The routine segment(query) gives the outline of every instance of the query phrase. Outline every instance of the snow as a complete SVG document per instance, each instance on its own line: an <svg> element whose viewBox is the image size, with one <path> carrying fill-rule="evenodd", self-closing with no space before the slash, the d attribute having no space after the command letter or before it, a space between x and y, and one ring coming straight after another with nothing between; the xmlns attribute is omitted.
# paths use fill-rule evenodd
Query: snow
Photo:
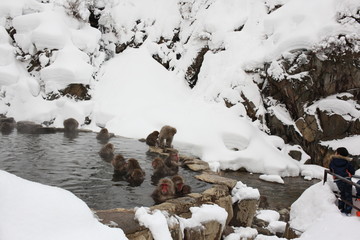
<svg viewBox="0 0 360 240"><path fill-rule="evenodd" d="M228 214L226 210L216 205L203 204L199 207L191 207L190 210L191 214L192 214L190 218L184 218L177 216L172 216L170 217L168 213L158 210L150 211L149 208L141 207L136 209L135 215L135 219L139 221L140 225L149 228L155 240L163 240L172 239L169 229L173 223L174 224L178 223L184 236L184 228L190 228L201 227L205 223L212 221L216 221L220 223L224 228Z"/></svg>
<svg viewBox="0 0 360 240"><path fill-rule="evenodd" d="M191 218L183 218L179 217L180 225L183 231L186 228L193 228L199 226L201 226L201 223L207 223L205 222L215 221L219 222L222 226L224 228L228 214L225 209L220 207L217 205L203 204L202 206L198 207L192 207L191 206L190 211L192 214Z"/></svg>
<svg viewBox="0 0 360 240"><path fill-rule="evenodd" d="M235 203L242 200L247 199L258 199L260 198L260 194L258 190L258 189L253 188L248 186L240 181L238 181L234 188L233 188L231 193L232 195L232 202Z"/></svg>
<svg viewBox="0 0 360 240"><path fill-rule="evenodd" d="M268 226L266 227L270 232L274 234L277 233L282 233L285 231L286 223L287 222L279 221L280 215L279 213L273 210L261 210L257 212L256 218L260 219L266 222L268 222Z"/></svg>
<svg viewBox="0 0 360 240"><path fill-rule="evenodd" d="M290 226L295 229L304 232L299 239L330 239L347 238L351 239L358 234L359 217L353 216L345 216L341 214L336 205L335 201L335 197L332 191L334 183L330 179L326 184L318 183L305 190L304 192L298 200L292 204L290 214ZM359 202L355 204L359 206ZM355 211L353 208L353 214Z"/></svg>
<svg viewBox="0 0 360 240"><path fill-rule="evenodd" d="M270 232L274 234L279 233L284 233L285 231L286 226L286 222L280 221L273 221L271 222L270 222L267 228Z"/></svg>
<svg viewBox="0 0 360 240"><path fill-rule="evenodd" d="M306 111L310 114L314 114L317 108L318 109L331 113L337 114L343 117L347 120L357 119L360 118L360 113L358 109L360 108L360 104L353 100L342 100L338 98L342 97L346 97L346 94L336 94L320 100L312 104L311 106L307 107Z"/></svg>
<svg viewBox="0 0 360 240"><path fill-rule="evenodd" d="M259 178L262 180L270 182L274 182L282 184L284 184L284 180L278 175L270 175L262 174L264 175L260 175Z"/></svg>
<svg viewBox="0 0 360 240"><path fill-rule="evenodd" d="M257 218L265 221L271 223L269 222L278 221L280 217L280 215L277 211L271 210L261 210L257 212L256 218Z"/></svg>
<svg viewBox="0 0 360 240"><path fill-rule="evenodd" d="M121 229L115 228L110 228L100 223L94 216L92 212L86 204L69 191L60 188L48 186L25 180L1 170L0 171L0 190L1 194L0 203L0 213L2 220L0 224L0 239L4 240L13 239L21 239L25 240L30 239L44 240L53 239L66 239L70 240L81 239L112 239L116 240L127 239Z"/></svg>
<svg viewBox="0 0 360 240"><path fill-rule="evenodd" d="M63 0L50 1L46 3L33 0L2 0L0 4L0 112L19 121L28 120L40 123L54 119L53 127L61 127L64 119L73 117L79 121L82 127L96 131L105 126L117 135L133 138L144 138L151 132L169 124L178 129L173 146L190 145L193 154L208 162L213 170L246 168L249 172L260 173L268 181L281 182L283 177L303 175L305 179L322 178L323 167L303 164L310 158L297 146L286 145L280 137L270 136L261 130L267 130L260 122L252 122L246 115L245 100L251 101L256 107L258 117L265 114L264 104L257 84L263 80L247 72L263 65L265 61L272 64L268 73L281 79L284 73L276 61L278 57L291 55L290 51L302 48L310 48L339 34L359 37L360 29L355 21L337 21L336 17L340 14L355 13L358 6L358 0L253 0L205 1L151 0L145 1L137 0L105 1L100 23L110 31L103 35L83 21L88 13L87 9L78 9L83 20L77 20L69 16ZM9 191L8 181L25 190L1 198L0 211L10 222L0 222L0 234L10 234L0 239L12 240L21 234L38 239L49 239L50 230L39 231L39 226L47 226L61 238L71 239L79 234L78 230L86 227L86 231L81 232L91 239L121 235L121 231L97 225L90 216L90 210L67 192L21 180L1 171L0 191ZM334 225L344 221L349 229L346 234L354 233L356 218L341 216L336 209L335 200L328 185L319 184L307 190L292 207L292 227L306 232L300 238L307 239L318 239L320 234L326 239L332 239L339 233ZM312 103L306 110L312 114L317 108L354 120L360 118L359 104L339 94ZM71 83L80 83L89 86L92 99L88 101L80 101L64 97L51 101L46 101L46 94L52 92L56 93ZM184 80L186 69L205 45L210 49L205 55L196 86L190 90ZM322 142L324 146L335 148L345 146L352 155L360 155L358 146L359 136L351 136L344 139ZM246 198L259 199L259 191L239 182L233 193L233 202ZM62 207L67 201L75 206L58 213L59 218L51 218L38 206L38 202L47 208L49 198ZM269 108L283 123L295 126L291 117L282 107L275 104ZM41 71L28 73L29 58L39 52L43 52L39 59ZM131 42L143 44L138 49L128 48L120 54L115 54L115 44ZM158 43L161 38L172 39L176 28L182 39L172 47ZM158 54L169 60L173 71L169 71L152 58L152 54ZM24 193L33 206L17 211L27 204L17 202L23 197L15 195ZM299 162L287 155L290 150L302 151L302 158ZM148 219L160 217L160 212L151 214L143 210L144 225ZM24 228L24 232L17 231L8 224L17 221ZM12 26L16 31L14 43L5 29ZM271 228L275 231L283 227L283 223L272 221ZM81 226L63 219L79 219L85 223ZM192 213L200 219L204 218L201 208ZM79 216L68 215L68 209L81 212ZM235 234L255 234L239 228ZM107 61L101 48L106 48L111 59ZM224 99L236 106L229 108L224 107ZM91 125L82 125L89 115L92 119ZM272 239L277 238L259 235L255 239ZM34 196L40 196L37 201L31 200ZM180 60L175 58L175 54L181 54ZM53 193L60 197L52 200ZM276 5L284 5L275 11ZM330 229L322 232L316 229ZM48 50L51 56L45 56Z"/></svg>
<svg viewBox="0 0 360 240"><path fill-rule="evenodd" d="M166 217L162 214L160 210L156 210L151 214L149 214L149 209L147 208L141 207L136 210L135 214L135 218L139 221L140 225L143 226L147 227L151 232L155 240L171 240L172 238L169 230L166 226L167 226L167 222Z"/></svg>
<svg viewBox="0 0 360 240"><path fill-rule="evenodd" d="M44 81L46 85L46 92L50 92L65 88L68 84L73 83L78 83L88 85L91 79L93 71L93 67L87 63L89 60L88 56L83 52L73 46L67 46L60 50L57 54L56 60L50 65L42 69L40 72L41 77Z"/></svg>
<svg viewBox="0 0 360 240"><path fill-rule="evenodd" d="M317 165L309 164L305 164L301 166L301 176L304 176L304 179L308 180L315 179L323 179L324 172L325 168L321 166Z"/></svg>
<svg viewBox="0 0 360 240"><path fill-rule="evenodd" d="M321 144L325 146L328 146L335 150L339 147L346 147L350 154L353 155L360 155L360 147L359 149L360 136L351 136L342 139L327 141L322 141Z"/></svg>
<svg viewBox="0 0 360 240"><path fill-rule="evenodd" d="M247 239L254 239L258 234L257 230L249 227L243 228L245 227L234 227L234 233L232 233L225 237L224 240L230 240Z"/></svg>

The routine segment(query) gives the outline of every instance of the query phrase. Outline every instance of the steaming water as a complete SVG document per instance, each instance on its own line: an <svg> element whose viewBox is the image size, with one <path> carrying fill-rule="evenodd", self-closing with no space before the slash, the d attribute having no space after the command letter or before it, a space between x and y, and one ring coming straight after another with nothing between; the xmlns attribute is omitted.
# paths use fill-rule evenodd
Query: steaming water
<svg viewBox="0 0 360 240"><path fill-rule="evenodd" d="M136 158L146 173L146 178L142 184L137 187L129 186L129 183L125 181L113 181L113 168L110 163L104 161L99 157L98 152L103 144L98 141L95 133L80 133L76 138L70 139L64 136L63 133L49 134L19 134L15 131L9 135L0 135L0 169L7 171L25 179L53 186L61 187L70 191L87 203L90 208L99 209L124 208L130 208L138 206L150 206L155 204L150 196L155 187L152 183L151 179L152 171L151 162L155 155L147 153L148 147L146 144L134 139L129 139L121 137L110 138L110 142L115 145L115 154L120 153L126 158ZM191 185L193 192L202 192L211 185L200 181L194 178L197 173L180 168L179 174L185 177L186 184Z"/></svg>

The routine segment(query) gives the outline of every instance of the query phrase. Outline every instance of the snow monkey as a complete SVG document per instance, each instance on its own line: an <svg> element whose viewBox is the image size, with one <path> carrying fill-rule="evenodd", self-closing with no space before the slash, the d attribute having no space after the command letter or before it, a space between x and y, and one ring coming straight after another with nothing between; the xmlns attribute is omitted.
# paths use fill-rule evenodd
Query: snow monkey
<svg viewBox="0 0 360 240"><path fill-rule="evenodd" d="M104 161L109 162L113 159L114 155L114 145L112 143L108 143L106 144L100 149L99 154L100 156Z"/></svg>
<svg viewBox="0 0 360 240"><path fill-rule="evenodd" d="M16 125L16 123L14 119L15 118L9 117L11 118L1 118L0 116L0 129L1 133L6 135L11 133L14 129Z"/></svg>
<svg viewBox="0 0 360 240"><path fill-rule="evenodd" d="M145 173L140 166L139 163L136 159L133 158L129 158L126 164L126 178L128 182L132 185L136 185L137 186L139 185L144 181L145 177Z"/></svg>
<svg viewBox="0 0 360 240"><path fill-rule="evenodd" d="M177 173L179 168L179 157L177 151L172 151L168 154L170 155L164 160L165 165L173 171Z"/></svg>
<svg viewBox="0 0 360 240"><path fill-rule="evenodd" d="M171 148L172 148L172 144L173 138L174 136L177 132L176 128L166 125L161 128L158 138L159 143L159 147L164 148L164 147ZM164 143L165 140L165 145Z"/></svg>
<svg viewBox="0 0 360 240"><path fill-rule="evenodd" d="M139 186L143 182L145 178L145 174L143 170L138 168L135 168L127 178L127 180L130 184L132 186Z"/></svg>
<svg viewBox="0 0 360 240"><path fill-rule="evenodd" d="M177 171L175 171L166 166L164 161L162 158L156 157L152 162L152 166L154 170L153 175L151 175L155 178L159 178L167 176L171 176L177 173Z"/></svg>
<svg viewBox="0 0 360 240"><path fill-rule="evenodd" d="M104 143L108 141L111 137L114 137L114 134L113 133L109 133L107 128L102 128L98 134L97 133L96 139L97 139L104 142Z"/></svg>
<svg viewBox="0 0 360 240"><path fill-rule="evenodd" d="M146 139L146 144L149 146L156 146L159 134L159 131L154 131L148 135Z"/></svg>
<svg viewBox="0 0 360 240"><path fill-rule="evenodd" d="M140 166L139 162L137 162L139 161L133 158L131 158L127 160L126 169L126 176L127 178L131 176L132 172L136 169L140 169L144 174L145 176L145 173Z"/></svg>
<svg viewBox="0 0 360 240"><path fill-rule="evenodd" d="M175 193L177 197L181 197L186 195L187 194L191 193L191 187L188 185L186 185L185 186L183 177L179 175L174 175L171 180L173 181L175 189Z"/></svg>
<svg viewBox="0 0 360 240"><path fill-rule="evenodd" d="M125 159L121 154L117 154L112 160L111 163L114 168L114 173L121 175L125 175L126 173L126 163Z"/></svg>
<svg viewBox="0 0 360 240"><path fill-rule="evenodd" d="M175 194L175 191L173 182L168 178L161 178L156 188L153 192L151 196L157 205L158 204L164 202L169 199L170 199L174 198Z"/></svg>
<svg viewBox="0 0 360 240"><path fill-rule="evenodd" d="M64 131L67 132L75 132L77 129L79 125L78 121L76 119L72 118L67 118L69 119L64 120L63 124L64 128Z"/></svg>

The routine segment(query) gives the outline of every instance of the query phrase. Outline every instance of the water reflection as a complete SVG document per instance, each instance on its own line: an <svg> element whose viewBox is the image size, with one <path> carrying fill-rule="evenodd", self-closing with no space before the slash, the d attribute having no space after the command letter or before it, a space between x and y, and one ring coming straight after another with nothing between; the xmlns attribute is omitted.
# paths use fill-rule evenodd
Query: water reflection
<svg viewBox="0 0 360 240"><path fill-rule="evenodd" d="M80 132L77 136L70 138L62 133L46 134L20 134L15 131L12 134L0 136L0 168L25 179L49 185L56 186L69 190L87 203L89 207L96 209L123 208L129 208L137 206L150 206L154 204L153 200L150 196L154 188L151 182L152 169L151 164L154 154L147 153L148 148L145 143L140 142L135 139L130 139L119 137L111 138L109 142L115 145L115 154L120 153L126 158L134 158L138 160L141 166L146 173L144 182L138 187L131 187L128 182L114 176L112 165L104 161L99 157L98 152L103 144L96 139L96 133L84 133ZM197 180L193 176L197 174L181 168L179 172L186 180L188 184L192 186L193 192L202 192L211 185Z"/></svg>

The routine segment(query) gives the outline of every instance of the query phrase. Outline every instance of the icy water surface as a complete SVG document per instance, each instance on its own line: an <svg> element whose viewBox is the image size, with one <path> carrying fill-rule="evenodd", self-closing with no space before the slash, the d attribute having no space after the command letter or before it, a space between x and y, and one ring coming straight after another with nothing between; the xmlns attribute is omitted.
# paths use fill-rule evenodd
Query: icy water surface
<svg viewBox="0 0 360 240"><path fill-rule="evenodd" d="M0 135L0 169L7 171L25 179L53 186L61 187L70 191L87 203L90 208L99 209L124 208L130 208L138 206L150 206L155 204L150 196L155 187L152 183L151 179L152 171L151 162L155 155L147 153L148 147L145 143L140 142L135 139L129 139L121 137L111 138L109 142L113 143L115 147L115 154L120 153L126 158L136 158L146 173L146 180L138 187L132 187L125 181L113 181L113 169L110 163L104 161L99 157L98 152L103 144L96 140L96 133L80 133L76 138L72 139L65 137L63 133L47 134L20 134L15 131L9 135ZM199 181L194 178L197 173L180 168L179 173L184 177L187 184L192 185L192 192L201 192L208 188L210 184Z"/></svg>

